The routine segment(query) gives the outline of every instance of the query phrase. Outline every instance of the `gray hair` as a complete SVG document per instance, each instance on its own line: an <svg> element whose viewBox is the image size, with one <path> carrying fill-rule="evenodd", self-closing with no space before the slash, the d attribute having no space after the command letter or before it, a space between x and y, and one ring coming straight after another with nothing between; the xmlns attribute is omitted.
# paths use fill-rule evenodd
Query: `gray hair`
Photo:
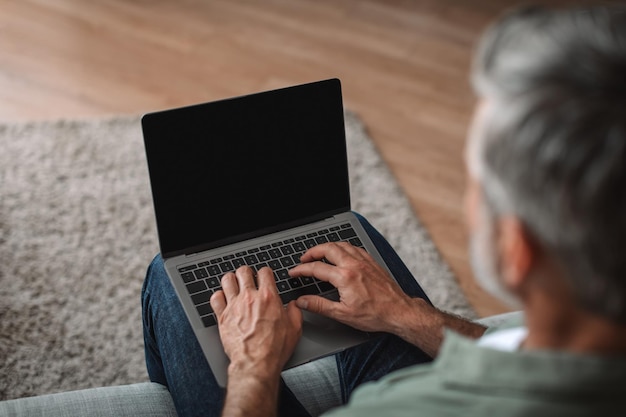
<svg viewBox="0 0 626 417"><path fill-rule="evenodd" d="M515 214L541 246L559 262L578 302L583 308L620 323L626 323L626 13L623 8L592 7L567 10L527 8L506 15L486 32L477 50L472 77L476 92L491 104L480 137L478 148L479 177L489 206L496 215Z"/></svg>

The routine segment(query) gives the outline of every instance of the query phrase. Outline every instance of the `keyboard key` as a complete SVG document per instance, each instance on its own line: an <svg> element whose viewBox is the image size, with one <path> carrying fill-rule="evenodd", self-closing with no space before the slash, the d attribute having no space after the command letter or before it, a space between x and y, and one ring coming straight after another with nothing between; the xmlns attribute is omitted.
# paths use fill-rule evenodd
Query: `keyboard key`
<svg viewBox="0 0 626 417"><path fill-rule="evenodd" d="M344 240L346 240L348 239L356 236L356 232L352 229L351 228L349 229L345 229L338 232L340 237Z"/></svg>
<svg viewBox="0 0 626 417"><path fill-rule="evenodd" d="M198 265L196 266L201 267L206 266L210 264L210 262L209 261L206 261L198 263Z"/></svg>
<svg viewBox="0 0 626 417"><path fill-rule="evenodd" d="M287 239L282 242L285 244L289 244L294 242L296 240L292 238L289 239Z"/></svg>
<svg viewBox="0 0 626 417"><path fill-rule="evenodd" d="M271 258L268 252L263 251L263 252L258 253L258 255L257 256L259 261L264 262L270 260Z"/></svg>
<svg viewBox="0 0 626 417"><path fill-rule="evenodd" d="M318 280L317 284L321 292L326 292L335 289L335 288L333 285L328 282L320 281Z"/></svg>
<svg viewBox="0 0 626 417"><path fill-rule="evenodd" d="M234 259L235 256L232 254L230 254L225 256L222 258L226 261L229 260Z"/></svg>
<svg viewBox="0 0 626 417"><path fill-rule="evenodd" d="M232 263L235 269L240 268L238 267L242 266L246 265L245 260L242 258L237 258L233 259Z"/></svg>
<svg viewBox="0 0 626 417"><path fill-rule="evenodd" d="M307 238L312 238L317 236L318 234L317 232L313 232L306 235Z"/></svg>
<svg viewBox="0 0 626 417"><path fill-rule="evenodd" d="M304 243L308 250L309 249L317 245L317 244L314 239L309 239L305 241L304 242Z"/></svg>
<svg viewBox="0 0 626 417"><path fill-rule="evenodd" d="M279 292L281 292L288 291L290 288L288 283L286 282L288 281L279 281L281 282L277 282L277 288Z"/></svg>
<svg viewBox="0 0 626 417"><path fill-rule="evenodd" d="M234 255L237 257L242 257L246 255L248 253L245 251L240 251L242 252L238 252Z"/></svg>
<svg viewBox="0 0 626 417"><path fill-rule="evenodd" d="M220 258L216 258L210 261L210 263L214 265L223 262L223 260L220 256Z"/></svg>
<svg viewBox="0 0 626 417"><path fill-rule="evenodd" d="M271 249L269 252L270 255L272 259L276 259L281 257L283 256L281 251L279 250L281 249Z"/></svg>
<svg viewBox="0 0 626 417"><path fill-rule="evenodd" d="M254 255L248 255L250 256L246 256L244 259L247 265L253 265L258 263L259 262L256 256Z"/></svg>
<svg viewBox="0 0 626 417"><path fill-rule="evenodd" d="M193 265L189 265L184 267L178 268L179 272L185 272L190 271L196 269L197 266L195 264Z"/></svg>
<svg viewBox="0 0 626 417"><path fill-rule="evenodd" d="M205 304L203 304L196 307L198 312L200 316L204 316L213 313L213 310L209 302Z"/></svg>
<svg viewBox="0 0 626 417"><path fill-rule="evenodd" d="M291 278L290 277L288 270L284 269L282 269L277 271L277 275L279 280L283 280Z"/></svg>
<svg viewBox="0 0 626 417"><path fill-rule="evenodd" d="M352 226L348 223L344 224L343 223L340 227L342 228L340 229L346 229L351 227Z"/></svg>
<svg viewBox="0 0 626 417"><path fill-rule="evenodd" d="M260 249L256 248L254 248L249 250L248 249L247 253L250 254L258 253Z"/></svg>
<svg viewBox="0 0 626 417"><path fill-rule="evenodd" d="M293 259L290 257L285 257L280 259L280 262L283 267L287 268L294 265Z"/></svg>
<svg viewBox="0 0 626 417"><path fill-rule="evenodd" d="M294 249L289 245L286 246L282 247L281 246L281 251L283 254L284 255L290 255L294 253Z"/></svg>
<svg viewBox="0 0 626 417"><path fill-rule="evenodd" d="M189 291L189 294L194 294L198 292L206 290L207 287L204 281L198 281L187 284L187 291Z"/></svg>
<svg viewBox="0 0 626 417"><path fill-rule="evenodd" d="M283 242L275 242L270 245L274 248L284 245L283 244Z"/></svg>
<svg viewBox="0 0 626 417"><path fill-rule="evenodd" d="M341 240L341 239L338 234L333 232L333 233L328 234L327 237L330 242L337 242Z"/></svg>
<svg viewBox="0 0 626 417"><path fill-rule="evenodd" d="M260 247L260 250L266 250L271 249L271 245L264 245Z"/></svg>
<svg viewBox="0 0 626 417"><path fill-rule="evenodd" d="M316 243L319 244L327 243L328 242L328 238L327 240L326 236L319 236L315 238Z"/></svg>
<svg viewBox="0 0 626 417"><path fill-rule="evenodd" d="M295 251L299 252L303 252L307 249L303 242L297 242L292 245Z"/></svg>
<svg viewBox="0 0 626 417"><path fill-rule="evenodd" d="M207 268L210 276L216 276L221 274L222 272L218 265L212 265Z"/></svg>
<svg viewBox="0 0 626 417"><path fill-rule="evenodd" d="M204 303L209 302L211 296L213 292L209 290L207 291L202 292L192 295L191 297L194 304L195 305L203 304Z"/></svg>
<svg viewBox="0 0 626 417"><path fill-rule="evenodd" d="M206 269L205 268L201 268L199 269L194 271L194 274L198 280L199 279L205 278L209 276Z"/></svg>
<svg viewBox="0 0 626 417"><path fill-rule="evenodd" d="M205 327L210 327L217 324L216 319L213 315L209 315L209 316L202 317L202 320Z"/></svg>
<svg viewBox="0 0 626 417"><path fill-rule="evenodd" d="M301 254L297 253L299 254L296 254L292 255L292 258L294 262L294 264L300 264L301 262Z"/></svg>
<svg viewBox="0 0 626 417"><path fill-rule="evenodd" d="M257 271L260 270L265 267L268 267L268 264L263 262L264 263L258 263L260 264L256 265Z"/></svg>
<svg viewBox="0 0 626 417"><path fill-rule="evenodd" d="M332 232L340 230L340 227L339 226L333 226L335 227L331 227L330 230L330 231L334 231Z"/></svg>
<svg viewBox="0 0 626 417"><path fill-rule="evenodd" d="M353 246L362 247L363 245L359 238L357 237L350 239L349 241Z"/></svg>
<svg viewBox="0 0 626 417"><path fill-rule="evenodd" d="M304 285L308 285L316 283L315 282L314 278L310 277L300 277L301 280Z"/></svg>
<svg viewBox="0 0 626 417"><path fill-rule="evenodd" d="M231 262L229 261L225 261L227 262L224 262L219 265L223 273L228 273L226 272L234 271L234 268Z"/></svg>
<svg viewBox="0 0 626 417"><path fill-rule="evenodd" d="M181 277L185 283L188 283L195 280L195 275L192 273L194 272L185 272L181 274Z"/></svg>
<svg viewBox="0 0 626 417"><path fill-rule="evenodd" d="M301 236L297 236L295 239L297 242L302 241L306 239L306 236L302 235Z"/></svg>
<svg viewBox="0 0 626 417"><path fill-rule="evenodd" d="M206 280L206 284L207 284L209 288L213 289L220 286L220 281L218 277L211 277Z"/></svg>
<svg viewBox="0 0 626 417"><path fill-rule="evenodd" d="M319 230L318 232L320 235L329 233L329 230L327 229L321 229L323 230Z"/></svg>
<svg viewBox="0 0 626 417"><path fill-rule="evenodd" d="M207 289L207 287L204 281L196 281L198 282L193 282L186 285L189 294L194 294Z"/></svg>
<svg viewBox="0 0 626 417"><path fill-rule="evenodd" d="M302 283L300 279L301 278L296 277L288 279L288 282L291 288L293 289L302 287Z"/></svg>
<svg viewBox="0 0 626 417"><path fill-rule="evenodd" d="M315 285L309 285L311 286L302 287L295 290L290 291L280 294L281 299L284 305L289 302L298 298L303 295L319 294Z"/></svg>
<svg viewBox="0 0 626 417"><path fill-rule="evenodd" d="M268 265L271 269L276 270L277 270L283 267L282 266L279 260L272 260L268 262Z"/></svg>

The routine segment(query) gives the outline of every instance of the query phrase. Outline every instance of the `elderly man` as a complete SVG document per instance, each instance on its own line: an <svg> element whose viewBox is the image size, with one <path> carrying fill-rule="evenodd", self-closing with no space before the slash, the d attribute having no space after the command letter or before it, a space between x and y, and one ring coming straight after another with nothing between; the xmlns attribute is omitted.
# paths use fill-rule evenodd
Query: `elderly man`
<svg viewBox="0 0 626 417"><path fill-rule="evenodd" d="M468 185L466 210L471 236L471 255L476 276L488 290L524 310L524 321L489 329L434 309L383 237L361 219L397 280L388 276L365 252L349 245L329 243L312 248L302 258L303 263L290 271L291 276L313 276L333 284L340 291L339 303L315 296L304 296L283 308L269 269L259 270L256 285L252 271L244 267L223 277L223 289L210 300L219 318L220 335L231 362L226 393L217 387L157 257L148 272L143 295L147 363L152 380L168 386L180 415L307 415L343 404L329 413L334 416L469 415L626 415L626 261L621 253L626 247L626 12L614 9L594 8L563 11L526 9L505 16L485 34L478 50L472 79L480 98L467 144ZM360 329L386 333L380 339L345 352L323 366L309 365L309 373L298 379L281 372L301 333L301 309L323 314ZM318 393L333 385L333 374L338 376L339 393Z"/></svg>

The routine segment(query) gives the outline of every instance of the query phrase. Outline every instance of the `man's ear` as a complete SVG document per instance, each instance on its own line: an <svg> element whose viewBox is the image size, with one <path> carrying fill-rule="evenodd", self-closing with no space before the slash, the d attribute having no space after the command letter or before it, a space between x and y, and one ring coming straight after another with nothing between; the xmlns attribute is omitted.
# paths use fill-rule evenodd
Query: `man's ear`
<svg viewBox="0 0 626 417"><path fill-rule="evenodd" d="M536 257L535 248L526 228L523 224L516 216L504 216L498 218L498 249L500 256L500 273L504 283L511 291L518 293L524 284L529 275Z"/></svg>

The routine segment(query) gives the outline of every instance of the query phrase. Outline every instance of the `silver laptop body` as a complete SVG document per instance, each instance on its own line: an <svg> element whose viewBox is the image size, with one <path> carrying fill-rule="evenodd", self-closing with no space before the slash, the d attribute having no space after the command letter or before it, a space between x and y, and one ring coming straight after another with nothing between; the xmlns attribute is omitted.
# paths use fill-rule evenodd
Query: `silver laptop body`
<svg viewBox="0 0 626 417"><path fill-rule="evenodd" d="M351 212L340 80L332 79L292 87L143 115L142 124L161 251L168 275L219 385L226 386L228 361L221 344L216 318L208 302L211 294L220 288L219 280L224 273L244 264L257 268L268 266L273 268L281 297L285 303L304 294L318 293L330 299L338 300L336 288L310 277L293 280L285 272L298 263L299 255L313 245L330 241L348 241L367 250L379 264L387 267L355 215ZM290 368L345 349L370 339L370 335L321 316L305 312L302 337L285 368Z"/></svg>

